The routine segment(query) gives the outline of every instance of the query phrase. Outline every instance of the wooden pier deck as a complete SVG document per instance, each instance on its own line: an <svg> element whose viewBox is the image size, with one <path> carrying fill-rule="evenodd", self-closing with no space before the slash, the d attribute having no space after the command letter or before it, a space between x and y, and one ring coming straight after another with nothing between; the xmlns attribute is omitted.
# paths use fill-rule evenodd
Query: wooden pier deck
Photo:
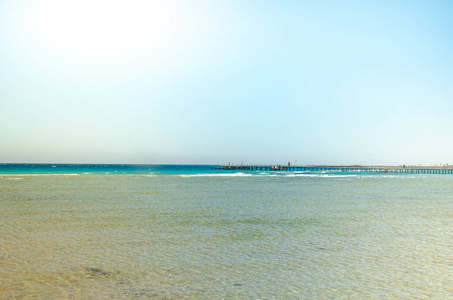
<svg viewBox="0 0 453 300"><path fill-rule="evenodd" d="M352 173L397 173L420 174L453 174L453 167L417 167L409 166L405 167L401 166L323 166L319 165L307 166L269 165L221 165L210 168L216 170L246 171L291 171L314 172L320 172L325 171L329 172Z"/></svg>

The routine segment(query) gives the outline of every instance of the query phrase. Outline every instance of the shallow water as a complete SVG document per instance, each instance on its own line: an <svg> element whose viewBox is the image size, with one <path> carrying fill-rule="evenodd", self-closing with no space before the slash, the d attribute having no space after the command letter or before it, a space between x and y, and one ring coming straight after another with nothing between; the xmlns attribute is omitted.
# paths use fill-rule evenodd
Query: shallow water
<svg viewBox="0 0 453 300"><path fill-rule="evenodd" d="M453 175L400 175L269 173L213 173L195 172L106 174L102 173L30 174L0 174L0 299L30 298L201 299L267 299L398 298L445 299L453 297Z"/></svg>

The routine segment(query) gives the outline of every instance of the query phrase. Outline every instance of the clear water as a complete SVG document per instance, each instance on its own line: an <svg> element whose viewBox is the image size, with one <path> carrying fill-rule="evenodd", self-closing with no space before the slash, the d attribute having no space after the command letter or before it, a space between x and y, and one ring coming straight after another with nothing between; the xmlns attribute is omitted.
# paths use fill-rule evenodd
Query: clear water
<svg viewBox="0 0 453 300"><path fill-rule="evenodd" d="M93 168L76 168L57 166L25 171L23 166L0 171L0 299L30 298L121 299L359 299L378 298L453 299L453 175L398 175L273 172L226 173L212 172L208 166L171 166L172 172L165 166L123 170Z"/></svg>

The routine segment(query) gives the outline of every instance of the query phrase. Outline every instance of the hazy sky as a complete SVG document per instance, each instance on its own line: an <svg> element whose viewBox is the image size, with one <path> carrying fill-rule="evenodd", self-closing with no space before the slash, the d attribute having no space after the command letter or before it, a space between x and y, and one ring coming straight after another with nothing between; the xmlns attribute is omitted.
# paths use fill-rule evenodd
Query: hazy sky
<svg viewBox="0 0 453 300"><path fill-rule="evenodd" d="M121 163L178 163L211 164L234 162L259 163L338 164L453 164L453 0L404 1L267 1L167 0L163 1L117 0L0 0L0 162Z"/></svg>

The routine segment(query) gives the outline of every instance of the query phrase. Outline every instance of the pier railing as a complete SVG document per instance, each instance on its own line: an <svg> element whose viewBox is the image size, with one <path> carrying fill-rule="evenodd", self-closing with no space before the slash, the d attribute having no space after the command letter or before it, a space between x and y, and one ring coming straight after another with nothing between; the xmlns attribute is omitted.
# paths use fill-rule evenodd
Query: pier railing
<svg viewBox="0 0 453 300"><path fill-rule="evenodd" d="M314 172L320 172L325 171L329 172L354 173L398 173L421 174L453 174L453 168L437 167L384 167L362 166L299 166L277 165L272 166L268 165L221 165L210 168L214 170L249 171L291 171Z"/></svg>

